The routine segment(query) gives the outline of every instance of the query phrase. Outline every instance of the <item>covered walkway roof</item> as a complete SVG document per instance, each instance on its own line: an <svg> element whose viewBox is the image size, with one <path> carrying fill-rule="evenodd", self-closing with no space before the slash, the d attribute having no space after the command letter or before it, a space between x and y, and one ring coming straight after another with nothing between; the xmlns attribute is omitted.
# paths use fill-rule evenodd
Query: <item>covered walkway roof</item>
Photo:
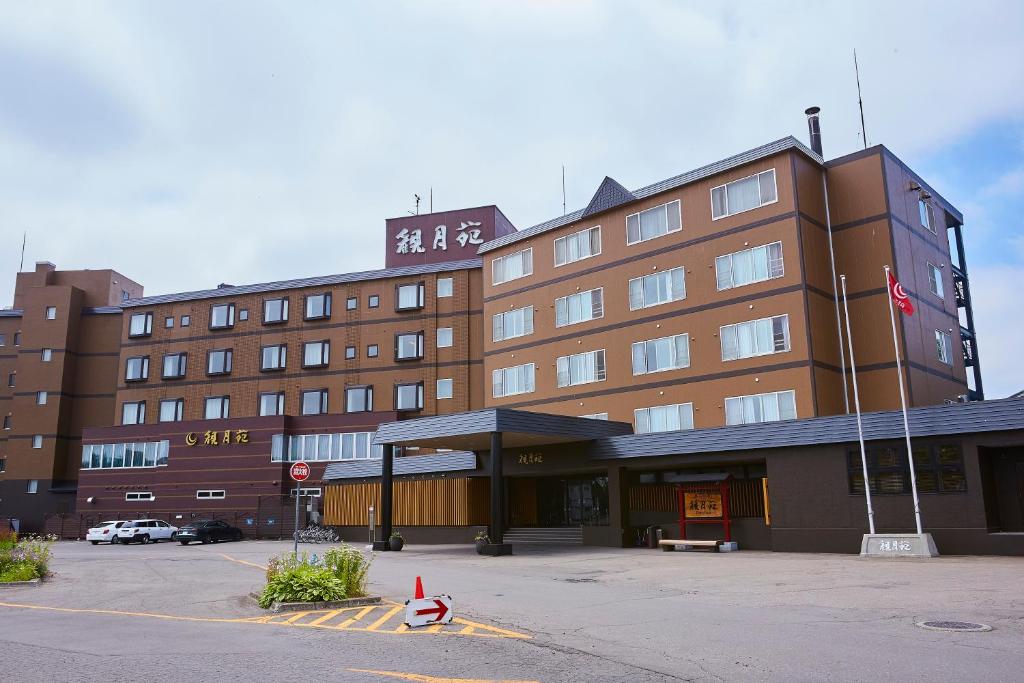
<svg viewBox="0 0 1024 683"><path fill-rule="evenodd" d="M632 434L632 425L626 423L498 408L443 415L380 424L373 441L375 445L417 446L468 451L481 451L490 449L490 435L495 432L502 433L502 447L525 447L549 444L589 441L602 438Z"/></svg>

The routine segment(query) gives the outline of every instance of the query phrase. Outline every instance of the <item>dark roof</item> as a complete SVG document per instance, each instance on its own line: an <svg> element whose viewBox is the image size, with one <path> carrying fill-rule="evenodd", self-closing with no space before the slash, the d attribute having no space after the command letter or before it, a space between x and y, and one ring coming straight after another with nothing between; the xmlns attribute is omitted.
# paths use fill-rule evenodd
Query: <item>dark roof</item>
<svg viewBox="0 0 1024 683"><path fill-rule="evenodd" d="M128 308L194 300L237 296L246 294L332 285L371 280L393 278L477 268L482 267L482 259L469 259L467 260L429 264L420 264L377 270L254 284L239 286L229 286L213 289L153 296L130 300L123 303L122 308Z"/></svg>
<svg viewBox="0 0 1024 683"><path fill-rule="evenodd" d="M612 437L598 440L588 449L592 459L630 458L680 454L708 453L829 444L856 443L858 439L855 415L840 415L816 418L737 426ZM998 431L1024 430L1024 403L1016 398L932 406L909 409L908 420L912 438ZM864 437L866 441L901 439L904 433L901 411L862 413Z"/></svg>
<svg viewBox="0 0 1024 683"><path fill-rule="evenodd" d="M0 309L0 317L23 317L23 309Z"/></svg>
<svg viewBox="0 0 1024 683"><path fill-rule="evenodd" d="M635 201L636 197L619 183L610 177L606 176L592 198L590 202L582 214L583 217L602 212L623 204Z"/></svg>
<svg viewBox="0 0 1024 683"><path fill-rule="evenodd" d="M87 307L82 309L82 315L96 315L119 314L123 313L123 308L116 306L106 306L102 307Z"/></svg>
<svg viewBox="0 0 1024 683"><path fill-rule="evenodd" d="M631 194L638 200L671 190L761 159L789 150L798 150L818 164L825 163L822 158L795 138L790 136L733 156L653 184L634 190ZM484 253L572 223L588 215L585 210L577 210L515 233L496 238L481 245L477 254Z"/></svg>
<svg viewBox="0 0 1024 683"><path fill-rule="evenodd" d="M632 433L632 426L628 423L498 408L427 417L380 424L373 440L373 444L414 445L471 450L489 450L491 432L502 432L504 447L528 446L545 444L586 441L605 436L611 436Z"/></svg>
<svg viewBox="0 0 1024 683"><path fill-rule="evenodd" d="M472 470L477 469L477 458L473 452L448 452L429 455L397 457L394 460L394 475L407 475ZM331 463L327 467L323 477L324 481L347 479L369 478L381 476L381 460L354 460Z"/></svg>

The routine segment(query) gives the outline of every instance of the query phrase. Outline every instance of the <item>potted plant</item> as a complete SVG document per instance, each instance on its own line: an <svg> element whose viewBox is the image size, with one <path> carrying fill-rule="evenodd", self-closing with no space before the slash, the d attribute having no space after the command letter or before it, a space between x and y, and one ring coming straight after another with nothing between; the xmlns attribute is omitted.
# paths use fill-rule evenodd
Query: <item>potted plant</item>
<svg viewBox="0 0 1024 683"><path fill-rule="evenodd" d="M477 553L482 554L484 546L490 544L490 540L488 535L486 531L479 531L475 536L474 540Z"/></svg>
<svg viewBox="0 0 1024 683"><path fill-rule="evenodd" d="M392 533L389 539L389 546L392 551L401 551L404 546L404 539L399 530L395 529Z"/></svg>

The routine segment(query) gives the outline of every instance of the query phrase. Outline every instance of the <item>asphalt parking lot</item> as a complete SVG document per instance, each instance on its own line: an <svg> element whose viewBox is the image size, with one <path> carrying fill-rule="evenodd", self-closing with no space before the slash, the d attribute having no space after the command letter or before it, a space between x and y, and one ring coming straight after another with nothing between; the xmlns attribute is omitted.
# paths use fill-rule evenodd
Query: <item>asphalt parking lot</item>
<svg viewBox="0 0 1024 683"><path fill-rule="evenodd" d="M483 558L464 546L409 546L400 553L377 553L370 574L371 590L386 599L380 607L269 616L247 596L261 587L267 558L291 548L290 542L247 542L183 547L173 544L122 547L63 541L55 547L54 577L39 588L4 589L0 594L0 632L6 680L244 680L295 677L352 681L413 680L617 681L715 680L951 680L1018 680L1024 664L1024 558L943 557L932 560L871 560L839 555L666 553L633 549L567 548L518 548L515 557ZM416 575L422 576L427 593L447 593L454 597L456 621L442 629L408 630L402 624L400 604L411 596ZM914 623L929 620L974 621L994 627L988 633L951 633L920 629ZM303 546L303 550L321 553L326 546Z"/></svg>

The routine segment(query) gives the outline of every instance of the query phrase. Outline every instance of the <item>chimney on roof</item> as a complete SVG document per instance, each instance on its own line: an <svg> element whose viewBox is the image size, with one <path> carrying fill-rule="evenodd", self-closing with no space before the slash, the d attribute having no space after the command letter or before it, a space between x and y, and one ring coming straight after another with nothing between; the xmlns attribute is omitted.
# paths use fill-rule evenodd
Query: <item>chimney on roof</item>
<svg viewBox="0 0 1024 683"><path fill-rule="evenodd" d="M815 106L804 110L807 117L811 149L820 156L823 156L822 143L819 119L820 108Z"/></svg>

